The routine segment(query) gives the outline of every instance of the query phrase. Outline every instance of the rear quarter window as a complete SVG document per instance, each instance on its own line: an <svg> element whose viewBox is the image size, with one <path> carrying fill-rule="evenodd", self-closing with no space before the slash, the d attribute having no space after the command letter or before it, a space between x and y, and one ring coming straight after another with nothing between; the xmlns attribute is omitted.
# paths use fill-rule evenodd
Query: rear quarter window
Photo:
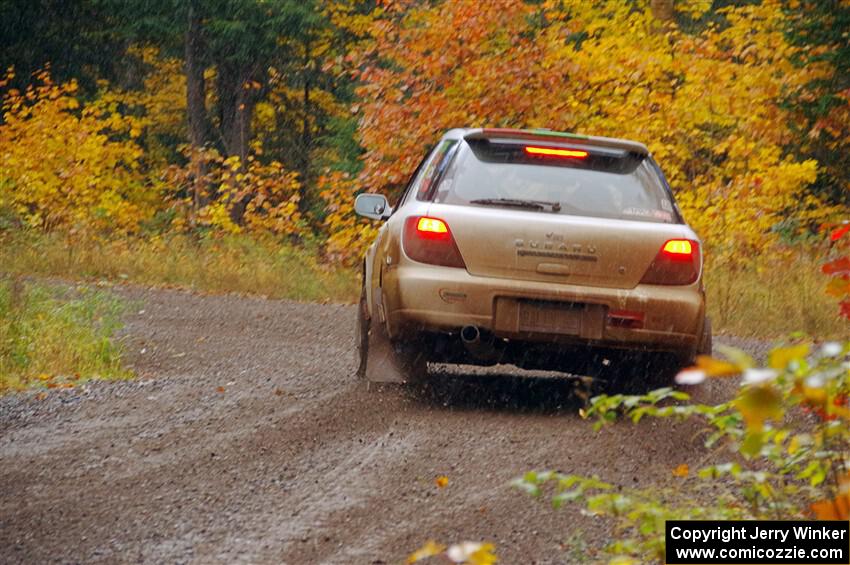
<svg viewBox="0 0 850 565"><path fill-rule="evenodd" d="M451 161L452 151L458 142L457 140L443 140L435 149L433 154L423 169L421 176L417 181L417 185L413 187L418 200L430 200L432 193L432 188L445 171L447 164Z"/></svg>

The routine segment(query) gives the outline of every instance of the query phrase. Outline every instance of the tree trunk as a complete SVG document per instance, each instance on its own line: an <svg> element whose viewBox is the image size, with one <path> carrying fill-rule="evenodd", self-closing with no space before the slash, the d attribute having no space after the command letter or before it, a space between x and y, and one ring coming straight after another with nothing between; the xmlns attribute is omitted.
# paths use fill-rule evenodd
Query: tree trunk
<svg viewBox="0 0 850 565"><path fill-rule="evenodd" d="M311 105L310 95L311 93L311 50L310 41L308 37L305 46L304 75L303 106L303 116L301 150L302 155L301 164L301 179L302 185L306 185L310 164L310 152L312 139L312 135L310 123L311 113L310 109Z"/></svg>
<svg viewBox="0 0 850 565"><path fill-rule="evenodd" d="M665 25L674 20L674 0L651 0L651 9L654 17Z"/></svg>
<svg viewBox="0 0 850 565"><path fill-rule="evenodd" d="M255 101L253 90L249 85L251 75L250 70L226 63L219 66L217 89L219 100L219 112L222 142L227 156L237 156L244 162L248 155L249 145L251 138L251 123L253 108Z"/></svg>
<svg viewBox="0 0 850 565"><path fill-rule="evenodd" d="M314 199L314 195L310 193L309 187L314 186L311 180L311 152L313 140L313 133L312 124L315 120L313 104L311 97L316 63L311 59L312 53L311 47L312 43L309 33L304 39L303 46L303 64L302 68L303 82L301 117L302 122L301 129L300 141L297 145L297 150L295 162L299 172L300 190L300 197L298 201L298 207L301 212L307 214Z"/></svg>
<svg viewBox="0 0 850 565"><path fill-rule="evenodd" d="M206 180L207 167L199 153L209 140L209 129L205 99L205 87L201 19L200 15L195 6L196 2L190 2L188 12L188 22L185 38L185 64L187 104L187 114L189 130L193 176L193 206L192 223L198 210L207 203Z"/></svg>
<svg viewBox="0 0 850 565"><path fill-rule="evenodd" d="M255 89L250 85L252 70L227 63L219 65L217 81L221 140L227 157L238 156L243 170L247 159L252 136L251 123L256 98L254 94ZM231 221L241 225L246 206L254 195L247 194L238 197L231 207L230 211ZM234 184L231 189L239 189ZM240 190L234 190L238 194Z"/></svg>

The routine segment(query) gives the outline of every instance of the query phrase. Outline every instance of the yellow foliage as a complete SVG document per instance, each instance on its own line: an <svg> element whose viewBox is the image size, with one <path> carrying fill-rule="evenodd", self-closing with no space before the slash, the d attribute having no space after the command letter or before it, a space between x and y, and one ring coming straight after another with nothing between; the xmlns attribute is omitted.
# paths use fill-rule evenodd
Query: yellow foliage
<svg viewBox="0 0 850 565"><path fill-rule="evenodd" d="M703 371L706 376L715 377L724 377L735 376L741 373L742 368L736 364L731 362L715 358L705 355L697 355L695 368Z"/></svg>
<svg viewBox="0 0 850 565"><path fill-rule="evenodd" d="M409 555L405 562L406 564L410 565L440 554L445 551L446 547L432 540L427 542L420 548Z"/></svg>
<svg viewBox="0 0 850 565"><path fill-rule="evenodd" d="M327 214L324 221L324 226L329 236L327 243L327 255L332 260L350 263L362 257L362 253L375 236L379 227L352 214L352 202L358 186L357 181L346 174L338 171L327 171L318 179L318 186L320 193L320 197L324 200Z"/></svg>
<svg viewBox="0 0 850 565"><path fill-rule="evenodd" d="M279 235L292 235L302 232L305 226L299 208L301 186L295 172L287 171L279 161L272 161L264 165L250 154L243 164L238 155L224 158L214 150L208 149L188 153L190 164L186 167L171 167L168 178L173 185L186 187L190 194L195 186L203 186L203 193L196 198L190 197L175 202L187 217L190 224L206 226L225 233L239 233L244 231L273 233Z"/></svg>
<svg viewBox="0 0 850 565"><path fill-rule="evenodd" d="M805 359L808 354L810 349L808 344L801 344L799 345L783 348L777 348L771 351L769 355L769 366L774 369L785 369L792 361Z"/></svg>
<svg viewBox="0 0 850 565"><path fill-rule="evenodd" d="M437 556L444 556L448 562L453 563L472 565L493 565L498 563L498 557L495 551L495 546L489 543L463 542L447 547L432 540L425 543L421 548L409 555L405 563L409 565Z"/></svg>
<svg viewBox="0 0 850 565"><path fill-rule="evenodd" d="M144 82L144 89L125 96L134 104L144 109L145 123L147 127L147 135L145 142L147 153L146 158L157 166L166 166L170 151L161 138L186 139L188 135L186 115L186 81L182 60L175 58L162 57L156 47L146 46L133 46L127 51L139 59L148 70Z"/></svg>
<svg viewBox="0 0 850 565"><path fill-rule="evenodd" d="M10 208L27 225L47 231L59 228L82 230L129 232L136 229L139 222L150 216L158 199L157 188L146 185L144 176L140 171L143 152L132 135L144 126L137 118L118 112L118 99L106 89L96 101L83 106L75 96L77 85L74 81L62 84L54 84L46 71L36 76L37 82L22 92L10 89L3 98L3 123L0 127L0 207Z"/></svg>

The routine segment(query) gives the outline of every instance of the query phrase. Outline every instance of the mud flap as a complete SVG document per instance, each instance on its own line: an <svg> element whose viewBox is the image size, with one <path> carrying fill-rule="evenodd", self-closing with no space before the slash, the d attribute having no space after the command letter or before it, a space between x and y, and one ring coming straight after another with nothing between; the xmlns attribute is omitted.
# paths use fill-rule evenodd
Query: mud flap
<svg viewBox="0 0 850 565"><path fill-rule="evenodd" d="M368 330L368 339L365 353L366 357L365 378L371 382L386 383L403 383L407 381L407 371L386 334L382 324L374 322Z"/></svg>
<svg viewBox="0 0 850 565"><path fill-rule="evenodd" d="M380 311L381 289L375 289L375 304L370 316L365 287L361 291L357 325L357 345L358 363L357 376L376 383L410 383L419 381L427 375L427 361L421 349L407 345L394 343L389 337Z"/></svg>
<svg viewBox="0 0 850 565"><path fill-rule="evenodd" d="M383 323L381 323L377 306L370 316L365 287L361 291L357 323L357 338L356 336L358 363L357 375L362 378L366 378L369 382L384 383L406 383L408 373L405 369L401 356L396 352L393 344L387 334ZM381 301L380 289L375 289L375 301Z"/></svg>

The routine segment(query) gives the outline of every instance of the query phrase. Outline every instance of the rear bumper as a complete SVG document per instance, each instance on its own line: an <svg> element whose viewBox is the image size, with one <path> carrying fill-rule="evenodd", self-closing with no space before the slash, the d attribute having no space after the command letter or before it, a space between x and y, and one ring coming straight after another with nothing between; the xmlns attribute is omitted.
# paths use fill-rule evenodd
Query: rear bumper
<svg viewBox="0 0 850 565"><path fill-rule="evenodd" d="M393 336L412 331L453 332L466 325L474 325L492 332L498 337L528 341L594 345L606 347L687 353L695 349L701 336L705 309L704 295L697 284L685 286L640 285L632 289L616 289L476 276L471 275L464 269L440 267L405 262L385 273L383 284L384 305L389 329ZM537 300L580 305L593 314L594 324L581 323L581 331L571 334L524 331L518 326L518 303L522 300ZM643 328L616 327L612 324L607 315L617 310L643 313Z"/></svg>

